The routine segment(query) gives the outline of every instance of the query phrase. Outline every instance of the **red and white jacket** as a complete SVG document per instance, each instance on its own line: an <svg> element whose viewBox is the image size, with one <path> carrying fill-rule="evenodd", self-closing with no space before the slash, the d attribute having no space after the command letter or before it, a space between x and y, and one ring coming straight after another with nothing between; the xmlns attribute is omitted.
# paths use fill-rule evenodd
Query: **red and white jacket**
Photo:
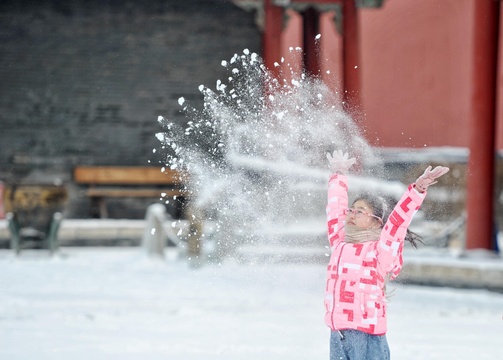
<svg viewBox="0 0 503 360"><path fill-rule="evenodd" d="M402 253L405 235L413 217L419 208L426 194L420 194L411 184L393 210L382 230L379 240L354 244L345 242L345 220L344 209L348 207L348 198L347 177L343 175L333 174L329 181L327 209L328 237L332 253L327 270L325 305L326 309L325 322L333 330L354 329L376 335L383 335L387 332L386 309L386 301L383 289L387 274L393 279L397 277L402 267Z"/></svg>

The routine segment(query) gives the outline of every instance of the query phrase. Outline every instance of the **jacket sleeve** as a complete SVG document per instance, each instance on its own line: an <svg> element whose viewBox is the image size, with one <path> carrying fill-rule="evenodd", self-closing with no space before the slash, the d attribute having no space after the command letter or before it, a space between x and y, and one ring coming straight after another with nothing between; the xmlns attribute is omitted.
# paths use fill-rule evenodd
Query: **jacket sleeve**
<svg viewBox="0 0 503 360"><path fill-rule="evenodd" d="M328 236L329 242L332 249L340 242L344 240L345 236L345 231L344 227L345 219L344 210L348 205L348 196L347 179L346 175L332 174L329 180L328 187L328 195L326 211L327 216Z"/></svg>
<svg viewBox="0 0 503 360"><path fill-rule="evenodd" d="M413 185L410 185L391 213L387 221L382 230L380 238L377 245L377 256L382 274L390 274L392 278L396 278L401 270L402 264L402 251L407 230L414 216L419 209L427 193L420 193L413 188Z"/></svg>

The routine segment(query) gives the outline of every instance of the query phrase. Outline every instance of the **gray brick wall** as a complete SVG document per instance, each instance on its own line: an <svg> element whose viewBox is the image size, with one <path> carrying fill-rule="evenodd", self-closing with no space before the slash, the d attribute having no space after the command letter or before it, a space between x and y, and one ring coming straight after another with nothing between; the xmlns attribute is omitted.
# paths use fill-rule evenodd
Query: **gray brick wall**
<svg viewBox="0 0 503 360"><path fill-rule="evenodd" d="M80 164L145 165L161 161L159 153L152 153L160 145L153 135L160 130L157 120L158 115L183 121L177 101L180 96L197 102L201 100L197 87L202 84L214 87L216 80L226 76L220 63L246 48L260 53L260 34L254 22L254 14L246 12L226 0L182 0L108 1L88 0L16 1L2 0L0 9L0 179L8 184L22 182L49 182L60 179L72 189L71 176L73 166ZM83 211L73 193L68 216L83 216Z"/></svg>

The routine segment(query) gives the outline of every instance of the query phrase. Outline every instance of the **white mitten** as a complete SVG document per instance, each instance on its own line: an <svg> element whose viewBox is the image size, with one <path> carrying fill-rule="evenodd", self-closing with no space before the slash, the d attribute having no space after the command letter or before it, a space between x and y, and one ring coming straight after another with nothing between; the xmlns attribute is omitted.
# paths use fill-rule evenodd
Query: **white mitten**
<svg viewBox="0 0 503 360"><path fill-rule="evenodd" d="M428 166L424 173L416 180L415 185L417 189L421 192L425 192L429 186L435 184L436 182L435 180L449 171L448 167L437 166L432 171L432 166Z"/></svg>
<svg viewBox="0 0 503 360"><path fill-rule="evenodd" d="M340 150L335 150L332 155L329 153L327 153L327 157L329 164L330 170L334 173L343 174L347 174L352 165L355 164L356 160L355 158L349 158L348 153L344 153Z"/></svg>

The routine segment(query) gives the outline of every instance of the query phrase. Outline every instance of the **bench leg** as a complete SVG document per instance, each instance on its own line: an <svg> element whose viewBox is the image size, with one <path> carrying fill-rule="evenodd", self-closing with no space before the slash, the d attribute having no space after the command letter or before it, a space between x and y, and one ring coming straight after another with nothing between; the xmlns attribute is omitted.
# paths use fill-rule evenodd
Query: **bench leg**
<svg viewBox="0 0 503 360"><path fill-rule="evenodd" d="M104 218L102 219L108 218L108 212L105 199L104 197L92 197L91 200L91 217L96 218Z"/></svg>
<svg viewBox="0 0 503 360"><path fill-rule="evenodd" d="M99 207L100 217L105 219L108 218L108 212L105 199L103 198L102 197L99 201Z"/></svg>

